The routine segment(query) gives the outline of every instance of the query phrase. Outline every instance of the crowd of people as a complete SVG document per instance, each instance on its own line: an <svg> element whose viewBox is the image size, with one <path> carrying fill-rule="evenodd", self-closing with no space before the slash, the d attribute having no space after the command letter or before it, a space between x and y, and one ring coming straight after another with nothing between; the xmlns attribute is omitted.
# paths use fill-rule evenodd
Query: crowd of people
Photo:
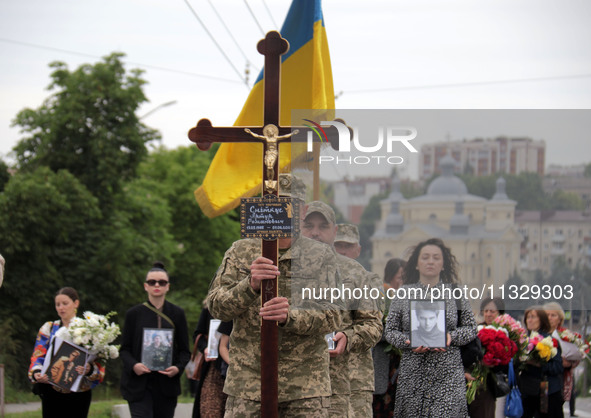
<svg viewBox="0 0 591 418"><path fill-rule="evenodd" d="M279 193L300 202L301 234L278 239L279 255L277 264L262 256L260 239L237 240L226 253L213 280L192 339L205 360L196 384L193 417L258 417L261 410L261 321L272 321L278 324L278 410L281 417L505 417L505 394L497 394L493 377L513 367L518 376L524 417L563 417L563 403L574 398L573 370L583 358L562 357L560 332L566 315L558 303L528 307L522 319L528 334L554 338L554 355L545 362L531 357L515 358L515 364L494 366L472 402L466 401L466 384L477 379L462 360L462 347L477 340L480 328L489 326L506 311L502 299L486 299L481 303L479 325L468 299L437 298L433 303L432 292L442 295L460 285L459 266L449 247L438 237L422 241L411 250L407 260L392 259L387 262L383 278L364 269L355 259L360 253L359 232L354 225L337 224L333 208L319 201L305 203L304 184L296 178L280 175ZM184 309L165 300L171 281L162 263L156 263L148 272L143 284L148 300L129 309L125 316L120 350L123 366L120 388L133 417L173 417L181 387L181 376L191 355ZM80 387L74 392L52 384L51 376L42 373L44 361L57 330L69 326L81 303L75 290L67 287L56 292L55 305L59 320L45 323L39 331L28 374L42 400L43 416L87 417L93 389L104 378L105 366L98 358L75 368L77 375L82 376ZM334 298L326 292L305 299L305 288L355 290L366 287L379 290L380 298ZM266 280L278 278L277 296L261 305L261 289ZM383 298L391 288L422 295L421 300Z"/></svg>

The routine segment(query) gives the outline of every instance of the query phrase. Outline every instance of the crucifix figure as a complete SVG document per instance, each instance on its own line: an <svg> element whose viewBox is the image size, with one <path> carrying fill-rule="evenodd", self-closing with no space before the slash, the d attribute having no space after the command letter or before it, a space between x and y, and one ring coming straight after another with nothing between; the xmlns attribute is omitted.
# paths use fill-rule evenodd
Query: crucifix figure
<svg viewBox="0 0 591 418"><path fill-rule="evenodd" d="M279 132L277 126L270 124L263 127L263 135L259 135L253 132L248 128L243 129L248 133L252 135L253 137L263 139L266 145L266 148L263 160L266 168L266 175L267 179L276 179L274 169L279 155L278 146L278 140L288 138L296 134L300 131L295 129L292 133L280 136L276 136ZM265 180L265 189L267 193L271 193L277 189L277 183L273 180Z"/></svg>

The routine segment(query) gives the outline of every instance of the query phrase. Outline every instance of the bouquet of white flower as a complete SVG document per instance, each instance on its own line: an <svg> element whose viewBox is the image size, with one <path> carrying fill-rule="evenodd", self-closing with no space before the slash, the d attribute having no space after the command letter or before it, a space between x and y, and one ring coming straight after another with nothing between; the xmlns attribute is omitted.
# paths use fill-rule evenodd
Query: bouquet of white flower
<svg viewBox="0 0 591 418"><path fill-rule="evenodd" d="M103 316L87 311L83 313L83 318L76 317L71 320L68 328L63 327L56 333L56 337L64 339L87 349L89 353L103 359L116 359L119 355L119 346L114 345L110 345L120 334L120 330L118 325L114 323L109 323L109 318L116 314L115 311Z"/></svg>

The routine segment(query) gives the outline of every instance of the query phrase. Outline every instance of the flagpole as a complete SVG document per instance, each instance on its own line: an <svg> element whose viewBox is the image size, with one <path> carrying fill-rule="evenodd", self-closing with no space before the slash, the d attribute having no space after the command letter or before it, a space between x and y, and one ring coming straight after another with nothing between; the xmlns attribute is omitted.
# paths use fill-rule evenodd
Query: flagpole
<svg viewBox="0 0 591 418"><path fill-rule="evenodd" d="M320 192L319 165L320 147L321 143L315 142L313 144L313 201L317 201L320 200Z"/></svg>

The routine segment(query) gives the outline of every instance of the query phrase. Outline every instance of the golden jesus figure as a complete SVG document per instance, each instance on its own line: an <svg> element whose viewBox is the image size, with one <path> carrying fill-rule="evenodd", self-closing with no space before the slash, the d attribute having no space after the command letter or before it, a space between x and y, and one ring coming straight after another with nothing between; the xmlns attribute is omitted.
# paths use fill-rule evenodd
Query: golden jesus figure
<svg viewBox="0 0 591 418"><path fill-rule="evenodd" d="M259 135L246 128L245 131L254 137L265 140L267 147L264 157L264 162L266 169L266 176L268 180L273 180L275 176L274 167L278 157L278 140L281 139L287 138L298 133L298 130L294 130L292 133L280 136L277 135L279 131L276 125L268 124L263 127L263 135Z"/></svg>

